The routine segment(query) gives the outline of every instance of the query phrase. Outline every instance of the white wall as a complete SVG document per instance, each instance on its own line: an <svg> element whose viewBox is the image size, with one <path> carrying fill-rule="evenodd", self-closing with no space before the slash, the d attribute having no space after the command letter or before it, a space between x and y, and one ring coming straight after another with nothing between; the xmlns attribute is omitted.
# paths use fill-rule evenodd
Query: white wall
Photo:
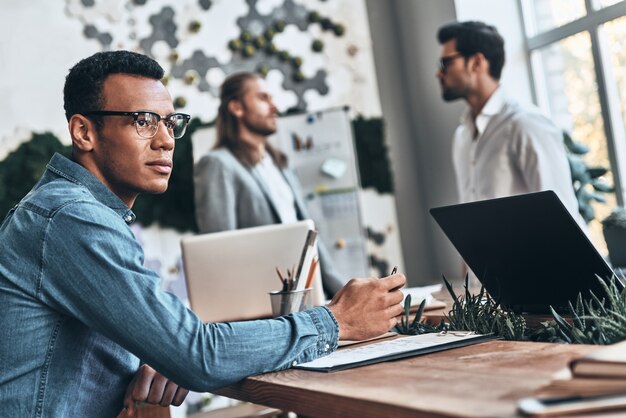
<svg viewBox="0 0 626 418"><path fill-rule="evenodd" d="M162 40L155 42L151 52L168 73L174 65L169 56L174 49L180 56L179 62L189 58L198 49L208 57L217 59L223 67L210 69L205 78L213 91L199 91L195 85L188 85L179 79L174 79L167 85L173 97L181 95L187 99L187 106L181 109L206 122L213 120L219 103L215 95L227 72L246 70L241 64L230 65L234 55L227 47L228 41L241 33L235 22L248 14L249 7L245 0L213 0L208 11L201 10L197 0L149 0L142 6L132 5L133 1L119 0L96 1L92 7L85 7L80 0L51 1L45 0L11 2L0 14L0 110L5 122L0 125L0 161L34 131L50 130L69 144L62 102L62 89L68 69L82 59L105 48L99 42L84 35L85 28L91 25L112 37L111 49L127 49L142 52L141 41L154 32L149 20L167 6L173 10L178 44L174 47ZM365 116L379 116L381 112L371 47L371 41L364 0L322 2L315 0L294 0L296 5L306 11L314 10L345 26L346 34L338 38L315 23L304 30L291 23L273 39L277 46L303 58L302 72L311 79L320 69L327 72L328 93L324 94L309 88L304 94L310 111L348 105ZM285 74L273 68L268 75L268 82L280 110L284 110L296 104L295 93L285 87ZM279 9L285 0L258 0L256 9L266 14ZM321 54L313 53L310 47L312 40L318 38L324 40L325 48ZM202 26L196 34L187 29L192 20L198 20Z"/></svg>
<svg viewBox="0 0 626 418"><path fill-rule="evenodd" d="M517 0L455 0L455 4L458 21L477 20L496 26L498 30L505 40L506 61L501 80L508 94L525 104L533 103L533 96L530 81L530 75L520 8Z"/></svg>

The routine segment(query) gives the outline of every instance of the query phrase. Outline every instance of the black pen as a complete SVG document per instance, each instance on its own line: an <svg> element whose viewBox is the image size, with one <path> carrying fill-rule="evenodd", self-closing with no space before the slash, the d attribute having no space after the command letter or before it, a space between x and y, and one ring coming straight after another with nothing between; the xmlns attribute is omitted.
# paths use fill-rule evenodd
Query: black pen
<svg viewBox="0 0 626 418"><path fill-rule="evenodd" d="M391 276L397 273L398 267L396 266L394 266L391 272L390 276ZM399 286L399 287L394 288L390 290L392 292L400 289L403 286Z"/></svg>

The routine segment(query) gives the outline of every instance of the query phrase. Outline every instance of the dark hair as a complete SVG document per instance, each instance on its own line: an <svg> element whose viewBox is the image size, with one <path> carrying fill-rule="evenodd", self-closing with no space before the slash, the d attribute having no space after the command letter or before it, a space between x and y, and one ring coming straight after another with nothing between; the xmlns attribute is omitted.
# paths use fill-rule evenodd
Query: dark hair
<svg viewBox="0 0 626 418"><path fill-rule="evenodd" d="M144 55L128 51L107 51L97 53L80 61L71 68L66 78L64 89L64 104L65 114L68 122L72 115L93 111L101 110L103 103L102 91L103 85L107 77L112 74L130 74L160 80L164 74L163 68L153 59Z"/></svg>
<svg viewBox="0 0 626 418"><path fill-rule="evenodd" d="M216 128L217 138L214 148L224 147L230 150L240 161L246 165L252 166L258 162L260 156L256 155L256 151L249 145L240 140L239 123L238 119L232 114L228 108L229 103L234 100L242 101L246 90L246 82L260 78L257 74L249 72L240 72L227 77L221 86L220 91L220 103L216 120ZM287 165L287 156L267 143L265 148L279 168Z"/></svg>
<svg viewBox="0 0 626 418"><path fill-rule="evenodd" d="M456 40L457 50L463 56L467 58L479 52L483 54L489 63L489 73L495 80L499 80L505 60L504 40L495 27L478 21L468 21L464 22L456 22L445 25L440 28L437 35L439 43L443 44L453 39Z"/></svg>

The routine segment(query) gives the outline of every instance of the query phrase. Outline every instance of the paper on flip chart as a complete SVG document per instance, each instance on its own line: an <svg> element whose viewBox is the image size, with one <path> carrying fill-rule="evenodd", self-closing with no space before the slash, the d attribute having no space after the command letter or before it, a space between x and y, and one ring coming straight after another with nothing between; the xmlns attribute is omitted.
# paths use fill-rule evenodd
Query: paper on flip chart
<svg viewBox="0 0 626 418"><path fill-rule="evenodd" d="M380 359L384 360L398 358L399 355L413 353L416 355L439 350L434 349L439 347L443 350L445 346L456 347L458 343L465 345L471 344L473 339L477 342L484 340L487 336L465 332L450 332L446 334L436 333L402 337L392 340L388 340L354 348L348 348L336 351L328 356L316 359L310 362L298 365L298 367L308 369L331 369L352 364L358 364L362 363L369 364L371 360Z"/></svg>

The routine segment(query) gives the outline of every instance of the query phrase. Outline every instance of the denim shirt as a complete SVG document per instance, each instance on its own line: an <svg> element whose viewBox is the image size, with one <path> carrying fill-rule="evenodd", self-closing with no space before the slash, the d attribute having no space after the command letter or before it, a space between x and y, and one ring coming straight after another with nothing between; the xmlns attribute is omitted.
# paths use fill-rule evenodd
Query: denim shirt
<svg viewBox="0 0 626 418"><path fill-rule="evenodd" d="M181 386L196 391L211 391L254 374L283 369L327 354L337 348L338 326L330 310L322 307L276 319L230 323L204 323L174 295L161 291L159 275L143 266L143 252L128 225L135 217L131 210L103 184L82 166L56 153L39 182L7 216L0 227L0 403L6 417L115 417L121 411L124 393L140 363L145 362Z"/></svg>

